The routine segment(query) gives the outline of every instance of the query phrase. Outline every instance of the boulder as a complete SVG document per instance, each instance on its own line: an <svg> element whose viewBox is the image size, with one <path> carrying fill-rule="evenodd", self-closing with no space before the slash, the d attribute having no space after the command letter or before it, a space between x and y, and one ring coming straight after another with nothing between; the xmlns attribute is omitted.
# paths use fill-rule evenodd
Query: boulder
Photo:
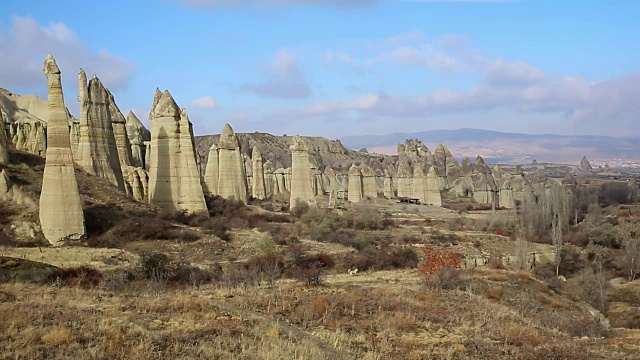
<svg viewBox="0 0 640 360"><path fill-rule="evenodd" d="M63 270L55 266L39 262L18 258L0 256L0 282L7 281L30 283L42 283L46 281L50 281L63 275Z"/></svg>

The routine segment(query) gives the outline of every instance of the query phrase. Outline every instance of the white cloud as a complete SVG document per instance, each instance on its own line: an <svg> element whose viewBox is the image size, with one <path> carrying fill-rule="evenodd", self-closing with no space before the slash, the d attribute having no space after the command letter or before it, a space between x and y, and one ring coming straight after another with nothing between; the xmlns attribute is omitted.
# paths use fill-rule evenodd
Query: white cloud
<svg viewBox="0 0 640 360"><path fill-rule="evenodd" d="M269 67L265 79L259 82L241 84L240 89L264 97L287 98L305 98L311 96L311 89L308 81L305 75L300 68L296 61L294 54L288 50L280 50L276 55Z"/></svg>
<svg viewBox="0 0 640 360"><path fill-rule="evenodd" d="M195 109L206 110L212 110L217 108L218 104L216 100L211 96L206 96L198 98L190 102L189 106L195 108Z"/></svg>
<svg viewBox="0 0 640 360"><path fill-rule="evenodd" d="M395 49L382 57L397 62L401 64L423 66L432 69L444 72L453 72L466 70L468 67L460 59L437 50L428 45L418 46L420 47L404 46Z"/></svg>
<svg viewBox="0 0 640 360"><path fill-rule="evenodd" d="M77 37L76 33L63 23L52 22L44 27L31 17L13 16L10 29L0 29L0 58L2 62L0 69L0 82L3 86L12 87L25 87L44 84L44 77L42 68L45 56L49 53L53 54L65 77L74 78L80 68L84 68L88 74L97 74L106 86L113 89L126 85L135 70L134 65L122 58L111 54L106 51L93 51Z"/></svg>

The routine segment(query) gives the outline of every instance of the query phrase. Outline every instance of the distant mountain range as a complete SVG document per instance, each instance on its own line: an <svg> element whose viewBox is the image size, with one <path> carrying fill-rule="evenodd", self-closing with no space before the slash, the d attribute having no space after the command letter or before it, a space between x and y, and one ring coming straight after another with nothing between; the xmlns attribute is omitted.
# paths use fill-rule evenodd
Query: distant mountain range
<svg viewBox="0 0 640 360"><path fill-rule="evenodd" d="M583 156L587 156L589 160L597 164L607 162L616 163L640 160L640 137L626 138L603 136L576 136L543 134L539 135L512 133L507 133L485 130L464 128L456 130L436 130L412 133L395 133L386 135L356 136L344 137L340 139L346 148L359 149L366 148L370 152L375 152L387 154L396 154L396 145L403 142L407 139L417 139L422 141L433 151L438 144L445 144L457 158L469 157L474 158L478 155L493 163L519 164L527 164L535 159L539 162L545 162L578 164Z"/></svg>

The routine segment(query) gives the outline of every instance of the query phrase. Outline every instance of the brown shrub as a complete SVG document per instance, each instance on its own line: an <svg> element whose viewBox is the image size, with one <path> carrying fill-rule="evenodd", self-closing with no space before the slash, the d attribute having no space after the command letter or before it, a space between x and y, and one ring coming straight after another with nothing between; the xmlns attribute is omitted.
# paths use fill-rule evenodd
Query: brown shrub
<svg viewBox="0 0 640 360"><path fill-rule="evenodd" d="M488 264L489 268L493 269L497 269L501 270L505 269L505 267L502 261L502 256L491 254L488 260Z"/></svg>
<svg viewBox="0 0 640 360"><path fill-rule="evenodd" d="M493 300L499 301L502 297L503 293L503 289L502 286L501 286L495 285L497 286L490 286L486 288L485 287L484 293L485 291L485 296Z"/></svg>
<svg viewBox="0 0 640 360"><path fill-rule="evenodd" d="M502 328L501 333L505 343L515 346L520 347L532 347L534 348L538 346L545 340L538 330L529 326L517 325L510 325Z"/></svg>
<svg viewBox="0 0 640 360"><path fill-rule="evenodd" d="M72 341L73 337L70 330L64 327L61 327L52 329L44 335L41 338L42 343L46 345L52 346L56 346L62 344Z"/></svg>
<svg viewBox="0 0 640 360"><path fill-rule="evenodd" d="M56 277L56 279L62 282L66 286L74 287L78 286L86 289L96 287L101 283L103 276L97 269L86 266L79 266L81 267L68 268L64 269L61 275Z"/></svg>

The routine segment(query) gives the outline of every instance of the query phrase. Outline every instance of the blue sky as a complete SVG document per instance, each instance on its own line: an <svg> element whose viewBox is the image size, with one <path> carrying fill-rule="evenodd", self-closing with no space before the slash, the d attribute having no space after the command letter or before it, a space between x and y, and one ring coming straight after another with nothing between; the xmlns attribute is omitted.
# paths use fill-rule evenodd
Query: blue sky
<svg viewBox="0 0 640 360"><path fill-rule="evenodd" d="M82 66L89 75L95 73L111 89L123 113L131 109L146 122L155 88L168 89L180 105L188 109L196 134L218 133L227 121L239 132L259 131L332 137L470 127L511 132L640 136L640 1L576 1L529 0L511 1L292 0L139 0L126 2L86 1L45 2L33 0L12 0L4 4L0 20L0 86L18 93L45 95L45 79L41 69L45 53L53 52L62 70L67 106L77 115L77 71Z"/></svg>

